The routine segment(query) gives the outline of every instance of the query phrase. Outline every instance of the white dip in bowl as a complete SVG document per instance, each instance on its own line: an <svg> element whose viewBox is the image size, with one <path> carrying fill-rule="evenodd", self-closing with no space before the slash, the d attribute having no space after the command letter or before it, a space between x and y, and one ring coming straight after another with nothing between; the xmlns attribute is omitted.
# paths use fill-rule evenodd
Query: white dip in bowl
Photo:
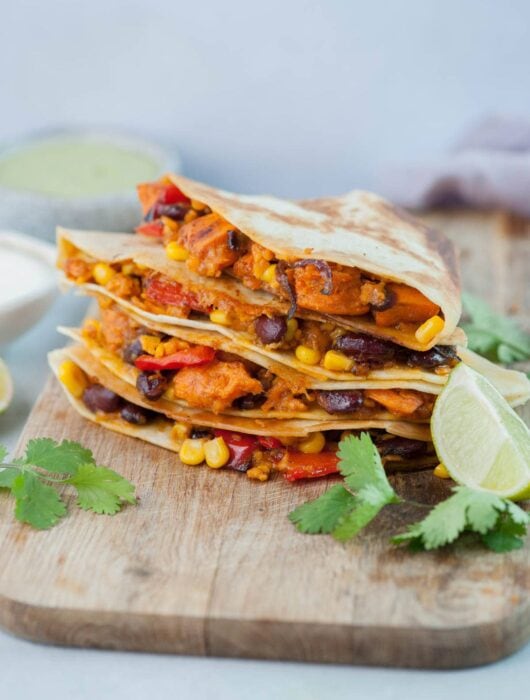
<svg viewBox="0 0 530 700"><path fill-rule="evenodd" d="M10 342L30 328L41 319L53 302L57 293L56 271L54 267L55 255L55 247L17 232L0 231L0 345Z"/></svg>

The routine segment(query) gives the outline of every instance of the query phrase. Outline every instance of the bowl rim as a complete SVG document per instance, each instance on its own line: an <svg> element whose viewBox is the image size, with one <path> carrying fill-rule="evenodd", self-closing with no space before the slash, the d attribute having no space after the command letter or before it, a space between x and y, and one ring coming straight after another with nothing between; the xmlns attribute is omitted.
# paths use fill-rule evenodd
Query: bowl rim
<svg viewBox="0 0 530 700"><path fill-rule="evenodd" d="M58 126L36 129L0 142L0 159L23 150L33 144L41 142L58 140L64 137L75 137L81 140L107 142L125 149L143 153L151 157L160 164L160 173L175 172L182 172L182 161L180 153L176 146L157 138L131 130L120 130L111 126L81 126ZM71 197L49 194L29 189L19 188L0 184L0 192L29 197L47 202L51 201L61 205L76 202L103 202L115 200L119 198L131 198L131 193L127 190L118 191L105 194Z"/></svg>

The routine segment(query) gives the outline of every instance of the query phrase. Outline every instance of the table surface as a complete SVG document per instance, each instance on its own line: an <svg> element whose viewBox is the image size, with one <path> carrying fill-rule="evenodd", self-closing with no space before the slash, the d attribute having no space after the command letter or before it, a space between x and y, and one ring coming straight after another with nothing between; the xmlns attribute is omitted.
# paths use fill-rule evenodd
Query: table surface
<svg viewBox="0 0 530 700"><path fill-rule="evenodd" d="M0 632L0 657L2 661L2 687L9 700L27 699L34 693L44 698L85 700L103 695L114 700L142 698L149 692L160 698L166 690L169 694L178 685L180 698L207 698L215 696L216 700L248 698L251 690L254 700L273 697L278 700L321 700L332 695L334 699L351 698L354 688L358 697L369 697L373 700L399 698L444 698L450 695L456 700L480 693L481 700L498 697L507 688L525 688L530 662L530 645L511 657L491 666L468 670L445 672L404 670L169 656L108 651L56 648L43 646L17 639ZM59 298L50 312L34 329L10 345L0 349L13 374L16 388L14 402L0 420L0 441L12 449L47 375L45 352L62 344L62 340L55 330L57 323L74 324L83 316L86 300L70 296Z"/></svg>

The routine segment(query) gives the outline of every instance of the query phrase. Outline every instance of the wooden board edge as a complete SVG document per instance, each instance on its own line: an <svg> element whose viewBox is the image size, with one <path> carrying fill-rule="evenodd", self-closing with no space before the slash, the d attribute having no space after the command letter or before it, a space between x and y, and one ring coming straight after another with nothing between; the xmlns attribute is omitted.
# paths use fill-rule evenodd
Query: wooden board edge
<svg viewBox="0 0 530 700"><path fill-rule="evenodd" d="M206 621L200 617L144 615L104 611L60 610L21 602L0 595L0 627L13 635L38 643L86 648L115 649L141 652L236 658L410 668L451 669L474 667L496 662L516 652L530 639L530 605L505 618L491 623L451 628L430 629L418 627L404 628L338 625L291 621L247 620L215 618Z"/></svg>

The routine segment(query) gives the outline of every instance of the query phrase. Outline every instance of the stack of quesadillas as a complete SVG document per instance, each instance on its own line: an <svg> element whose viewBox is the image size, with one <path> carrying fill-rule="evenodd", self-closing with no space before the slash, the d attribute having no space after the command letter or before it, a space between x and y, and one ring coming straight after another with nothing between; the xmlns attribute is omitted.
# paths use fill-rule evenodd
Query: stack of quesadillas
<svg viewBox="0 0 530 700"><path fill-rule="evenodd" d="M530 384L523 374L500 368L466 350L464 334L457 326L461 311L459 281L455 254L449 241L375 195L357 191L338 197L296 203L267 196L243 196L222 191L173 175L138 187L145 218L134 235L58 230L59 264L66 281L98 299L99 317L86 320L82 329L61 329L76 343L51 354L50 361L77 411L101 425L178 452L182 463L233 468L263 482L273 471L281 471L290 479L319 476L337 471L336 447L344 432L369 431L388 469L411 469L437 464L428 429L433 404L453 367L462 360L486 375L514 406L524 402L530 394Z"/></svg>

